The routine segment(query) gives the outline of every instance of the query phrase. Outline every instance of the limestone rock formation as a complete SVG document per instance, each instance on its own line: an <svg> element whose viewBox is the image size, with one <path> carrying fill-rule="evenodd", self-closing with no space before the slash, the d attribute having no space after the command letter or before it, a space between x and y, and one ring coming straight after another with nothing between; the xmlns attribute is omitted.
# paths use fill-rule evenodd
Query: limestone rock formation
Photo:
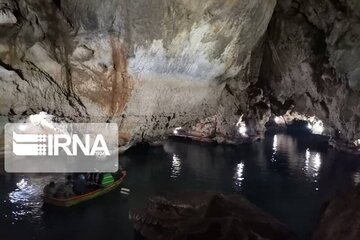
<svg viewBox="0 0 360 240"><path fill-rule="evenodd" d="M241 116L247 128L246 136L252 139L262 138L266 129L265 125L271 116L282 115L290 109L304 115L315 116L323 121L336 146L353 146L354 141L360 139L360 106L359 102L360 80L360 4L354 0L197 0L150 0L0 0L0 122L18 121L31 115L44 111L66 121L85 122L115 122L120 126L119 143L125 147L140 141L157 141L169 135L177 127L196 128L211 119L205 133L220 142L236 139L239 134L237 123Z"/></svg>
<svg viewBox="0 0 360 240"><path fill-rule="evenodd" d="M266 86L266 92L270 102L272 110L275 114L280 115L291 108L295 111L308 116L315 116L322 120L335 141L341 142L345 140L351 143L360 138L360 107L359 103L360 95L359 89L360 79L359 73L360 65L360 35L359 2L350 0L335 1L327 0L307 0L303 1L279 0L276 10L269 26L268 33L261 70L259 85Z"/></svg>
<svg viewBox="0 0 360 240"><path fill-rule="evenodd" d="M250 63L250 56L266 30L277 0L201 0L197 1L181 0L164 1L160 0L111 0L107 1L91 0L15 0L0 0L0 27L2 33L0 37L0 63L1 69L0 82L1 96L0 115L12 121L43 111L69 121L86 122L109 121L119 123L119 138L122 145L137 141L149 141L168 134L175 127L194 124L197 120L217 115L224 119L224 131L229 131L227 125L234 117L233 111L235 104L224 91L226 83L229 79L237 79L244 74L245 66ZM225 104L223 111L218 105L221 101Z"/></svg>
<svg viewBox="0 0 360 240"><path fill-rule="evenodd" d="M220 194L209 192L182 192L174 194L163 194L150 197L148 202L148 206L144 209L131 211L129 215L130 219L134 223L134 228L142 234L146 239L153 240L165 240L190 239L209 240L216 239L229 240L236 239L281 240L293 239L293 234L286 227L271 216L265 213L249 202L244 197L237 195L233 195L227 196Z"/></svg>
<svg viewBox="0 0 360 240"><path fill-rule="evenodd" d="M360 209L359 205L360 197L360 186L356 186L358 187L352 190L340 197L331 201L325 205L321 216L319 225L315 231L313 239L316 240L355 240L360 239Z"/></svg>

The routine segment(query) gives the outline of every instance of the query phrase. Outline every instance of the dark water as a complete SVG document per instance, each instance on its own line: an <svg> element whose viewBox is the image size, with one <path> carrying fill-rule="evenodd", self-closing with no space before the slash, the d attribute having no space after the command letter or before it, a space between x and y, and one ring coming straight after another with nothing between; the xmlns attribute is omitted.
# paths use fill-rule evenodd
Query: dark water
<svg viewBox="0 0 360 240"><path fill-rule="evenodd" d="M311 233L318 219L321 204L353 184L360 182L360 161L358 157L339 153L331 149L316 149L307 136L297 138L286 135L268 136L264 141L241 147L208 145L192 143L169 141L163 147L153 148L136 148L126 155L121 157L121 161L128 171L128 177L124 186L131 189L131 194L127 197L123 196L118 189L98 199L67 209L44 206L40 196L43 186L51 180L64 178L59 175L52 176L38 175L20 175L0 174L0 240L24 239L105 239L109 240L134 239L134 233L128 218L128 209L144 205L148 195L162 191L189 190L214 190L226 193L242 193L251 201L270 213L295 231L299 239L310 239Z"/></svg>

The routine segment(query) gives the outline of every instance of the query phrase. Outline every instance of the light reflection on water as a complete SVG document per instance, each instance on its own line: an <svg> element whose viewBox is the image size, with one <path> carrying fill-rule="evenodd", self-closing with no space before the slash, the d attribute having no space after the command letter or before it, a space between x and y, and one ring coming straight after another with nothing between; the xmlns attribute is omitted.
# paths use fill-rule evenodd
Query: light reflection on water
<svg viewBox="0 0 360 240"><path fill-rule="evenodd" d="M298 172L302 168L307 178L308 178L313 182L317 184L322 161L321 157L321 153L316 151L311 151L308 147L305 152L305 159L299 156L300 153L298 148L298 144L296 139L288 135L278 134L273 137L272 149L273 151L270 160L274 165L280 157L287 162L289 168L293 174L302 174ZM317 192L320 188L316 185L315 189Z"/></svg>
<svg viewBox="0 0 360 240"><path fill-rule="evenodd" d="M278 135L274 135L273 139L272 148L273 152L270 161L274 163L278 161L279 159L284 158L288 161L289 167L291 169L297 171L298 167L301 162L298 157L298 145L297 140L288 135L282 134L276 134Z"/></svg>
<svg viewBox="0 0 360 240"><path fill-rule="evenodd" d="M27 179L26 181L23 177L17 184L16 182L17 189L16 189L12 192L9 195L9 199L11 203L18 203L16 202L23 203L23 204L29 201L29 197L35 192L34 188L30 185L28 184Z"/></svg>
<svg viewBox="0 0 360 240"><path fill-rule="evenodd" d="M321 161L321 156L319 152L311 152L308 147L306 150L305 159L305 165L304 170L307 175L307 176L311 177L314 182L317 182L320 169L322 160Z"/></svg>
<svg viewBox="0 0 360 240"><path fill-rule="evenodd" d="M277 152L278 142L278 140L277 135L274 135L273 140L273 152L272 157L270 161L275 162L276 162L275 156Z"/></svg>
<svg viewBox="0 0 360 240"><path fill-rule="evenodd" d="M277 135L274 135L273 142L273 146L274 154L275 154L277 150L278 142Z"/></svg>
<svg viewBox="0 0 360 240"><path fill-rule="evenodd" d="M353 181L355 186L359 185L360 183L360 172L357 172L353 174Z"/></svg>
<svg viewBox="0 0 360 240"><path fill-rule="evenodd" d="M360 163L350 156L331 150L325 150L314 148L307 139L302 139L286 135L278 134L250 145L232 146L199 144L191 142L167 141L163 147L135 150L132 154L128 153L119 157L127 162L125 166L128 173L124 187L131 189L131 194L126 198L117 190L102 197L67 210L61 209L42 208L41 192L45 184L58 178L49 176L0 174L0 225L1 239L22 239L39 234L35 239L45 240L52 239L69 239L68 233L76 232L80 236L89 236L89 228L100 229L92 236L87 239L132 239L133 231L128 218L128 209L143 207L146 203L149 195L164 191L201 190L220 191L226 193L241 193L262 209L275 216L295 231L301 240L310 239L322 203L333 197L337 189L343 189L344 182L360 183ZM14 228L9 229L10 222L15 222ZM314 191L318 187L322 191ZM3 237L4 232L8 234Z"/></svg>
<svg viewBox="0 0 360 240"><path fill-rule="evenodd" d="M173 154L173 157L171 169L171 178L178 178L180 176L181 168L181 160L179 156L175 154Z"/></svg>
<svg viewBox="0 0 360 240"><path fill-rule="evenodd" d="M236 165L236 170L234 176L234 184L236 189L239 190L240 190L242 182L244 179L243 175L244 169L244 163L242 162Z"/></svg>
<svg viewBox="0 0 360 240"><path fill-rule="evenodd" d="M12 221L14 225L17 221L21 221L25 219L31 219L32 222L40 221L43 214L42 206L43 204L41 196L43 187L50 181L50 177L37 177L31 178L21 177L16 184L16 188L8 194L8 199L9 203L13 205L11 213L11 217L4 213L4 217ZM3 202L6 203L6 200Z"/></svg>

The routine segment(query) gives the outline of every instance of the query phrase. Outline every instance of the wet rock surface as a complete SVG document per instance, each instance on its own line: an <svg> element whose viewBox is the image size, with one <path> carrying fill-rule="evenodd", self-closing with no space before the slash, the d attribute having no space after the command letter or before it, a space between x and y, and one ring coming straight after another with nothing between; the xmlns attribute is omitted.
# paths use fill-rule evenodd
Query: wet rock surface
<svg viewBox="0 0 360 240"><path fill-rule="evenodd" d="M227 239L284 239L292 239L293 235L286 227L271 216L256 207L240 195L233 195L227 196L220 194L208 192L182 192L184 193L163 194L150 197L147 208L140 210L134 210L130 212L129 218L133 222L135 229L141 233L147 239Z"/></svg>
<svg viewBox="0 0 360 240"><path fill-rule="evenodd" d="M193 128L193 133L217 142L236 142L239 136L238 122L241 116L247 128L246 136L251 140L262 138L266 130L265 125L271 117L283 115L290 110L309 116L315 116L323 121L337 148L347 146L358 151L353 142L360 138L360 66L360 19L359 1L349 0L334 1L330 0L267 0L221 0L202 1L176 0L167 1L155 0L113 0L104 2L96 0L61 1L39 0L24 1L0 0L0 117L1 121L17 121L39 112L44 111L66 121L85 122L116 122L119 126L119 144L125 149L137 142L156 142L171 134L175 127Z"/></svg>
<svg viewBox="0 0 360 240"><path fill-rule="evenodd" d="M273 112L278 115L283 115L286 110L290 109L289 104L292 110L308 116L315 116L322 120L336 143L346 142L350 145L354 146L353 142L360 137L359 124L359 99L360 95L358 87L360 79L357 74L360 60L357 53L360 49L360 43L357 32L360 21L358 16L359 4L354 1L330 1L326 0L316 1L309 0L305 1L279 1L267 32L268 36L265 47L259 83L261 85L267 86L266 91Z"/></svg>
<svg viewBox="0 0 360 240"><path fill-rule="evenodd" d="M319 225L316 230L314 234L313 240L354 240L360 239L360 207L359 203L360 199L360 184L358 186L342 196L335 199L323 205L323 210L321 216Z"/></svg>
<svg viewBox="0 0 360 240"><path fill-rule="evenodd" d="M0 20L2 31L0 42L1 75L0 80L1 99L0 114L12 121L42 111L69 121L86 122L117 122L120 130L119 136L120 144L125 146L134 142L154 140L168 134L176 127L195 123L197 119L203 119L223 112L219 105L227 79L237 78L245 65L249 60L248 56L267 29L276 1L249 0L201 1L176 0L166 1L156 0L152 1L144 0L130 1L124 0L100 1L96 0L64 1L12 1L2 0L0 6L2 13ZM230 118L226 113L220 116L226 119Z"/></svg>

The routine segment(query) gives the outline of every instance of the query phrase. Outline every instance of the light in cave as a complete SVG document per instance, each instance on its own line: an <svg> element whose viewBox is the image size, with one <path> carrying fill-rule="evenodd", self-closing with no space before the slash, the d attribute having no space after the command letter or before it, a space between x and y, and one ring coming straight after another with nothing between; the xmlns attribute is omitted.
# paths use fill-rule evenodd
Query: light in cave
<svg viewBox="0 0 360 240"><path fill-rule="evenodd" d="M238 131L241 135L242 136L244 137L248 137L247 133L247 129L245 121L242 120L243 116L242 114L239 120L236 125L238 127Z"/></svg>
<svg viewBox="0 0 360 240"><path fill-rule="evenodd" d="M180 130L182 130L182 127L178 127L174 129L173 133L174 135L178 135Z"/></svg>
<svg viewBox="0 0 360 240"><path fill-rule="evenodd" d="M44 130L45 131L50 133L55 132L69 135L71 131L72 130L66 127L67 126L62 126L56 122L54 120L54 116L45 112L39 112L41 113L30 115L28 119L27 118L27 123L31 123L34 126L41 126ZM25 125L21 125L19 130L26 131L31 131L33 130L31 126Z"/></svg>
<svg viewBox="0 0 360 240"><path fill-rule="evenodd" d="M322 134L324 131L324 126L322 121L320 120L318 120L314 119L314 120L309 122L308 124L308 128L313 132L311 133L318 134Z"/></svg>
<svg viewBox="0 0 360 240"><path fill-rule="evenodd" d="M51 128L49 129L54 129L53 122L52 124L53 116L49 114L48 114L45 112L41 112L38 114L30 115L30 116L28 121L34 125L40 125L44 127Z"/></svg>
<svg viewBox="0 0 360 240"><path fill-rule="evenodd" d="M285 125L285 121L283 117L281 116L277 116L274 118L274 122L279 125Z"/></svg>

